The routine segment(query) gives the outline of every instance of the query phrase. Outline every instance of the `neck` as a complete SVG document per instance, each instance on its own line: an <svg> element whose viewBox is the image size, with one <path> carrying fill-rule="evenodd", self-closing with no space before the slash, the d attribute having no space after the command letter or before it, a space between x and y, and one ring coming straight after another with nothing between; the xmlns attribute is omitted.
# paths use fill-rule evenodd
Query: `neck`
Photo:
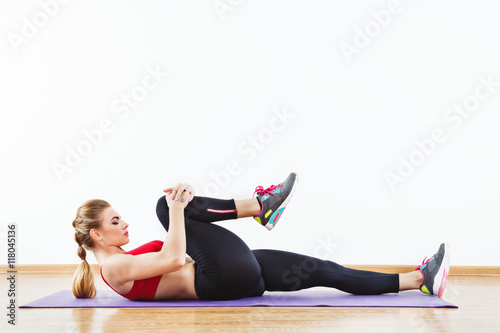
<svg viewBox="0 0 500 333"><path fill-rule="evenodd" d="M121 247L117 246L110 246L106 248L97 248L94 250L94 254L96 258L100 265L109 257L116 254L121 254L125 252Z"/></svg>

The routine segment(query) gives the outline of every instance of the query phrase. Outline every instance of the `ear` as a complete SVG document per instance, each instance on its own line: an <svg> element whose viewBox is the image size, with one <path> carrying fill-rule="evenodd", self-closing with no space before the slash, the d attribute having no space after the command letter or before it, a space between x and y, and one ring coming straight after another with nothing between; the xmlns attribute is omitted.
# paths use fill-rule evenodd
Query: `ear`
<svg viewBox="0 0 500 333"><path fill-rule="evenodd" d="M95 241L101 240L100 239L101 237L99 231L96 229L91 229L89 233L91 238Z"/></svg>

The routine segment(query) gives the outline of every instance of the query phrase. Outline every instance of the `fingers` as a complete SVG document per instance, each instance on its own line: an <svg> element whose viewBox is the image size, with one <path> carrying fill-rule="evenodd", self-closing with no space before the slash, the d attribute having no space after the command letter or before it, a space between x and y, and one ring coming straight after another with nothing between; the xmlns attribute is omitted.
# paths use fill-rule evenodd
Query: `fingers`
<svg viewBox="0 0 500 333"><path fill-rule="evenodd" d="M175 201L179 201L183 202L187 200L189 201L192 199L191 196L194 191L194 189L189 185L185 183L181 184L181 182L174 187L165 189L164 192L171 197L171 200Z"/></svg>
<svg viewBox="0 0 500 333"><path fill-rule="evenodd" d="M179 187L179 188L177 192L175 200L178 201L180 201L179 200L183 202L187 199L186 196L187 196L186 189L189 185L185 183Z"/></svg>
<svg viewBox="0 0 500 333"><path fill-rule="evenodd" d="M170 187L163 190L169 197L171 200L184 202L185 201L191 202L193 199L195 195L195 191L193 187L185 183L181 184L181 182L174 187Z"/></svg>
<svg viewBox="0 0 500 333"><path fill-rule="evenodd" d="M171 194L168 194L164 196L168 207L170 208L168 209L181 208L186 208L188 201L186 200L182 201L182 197L180 200L176 201L174 196L174 199L173 200Z"/></svg>
<svg viewBox="0 0 500 333"><path fill-rule="evenodd" d="M188 186L186 189L187 199L190 203L194 197L194 193L195 191L193 187L189 185Z"/></svg>
<svg viewBox="0 0 500 333"><path fill-rule="evenodd" d="M180 183L176 185L172 190L171 196L172 200L177 200L178 198L179 189L180 189L183 184Z"/></svg>
<svg viewBox="0 0 500 333"><path fill-rule="evenodd" d="M183 202L188 201L189 199L190 194L189 193L185 188L184 190L180 195L179 200Z"/></svg>

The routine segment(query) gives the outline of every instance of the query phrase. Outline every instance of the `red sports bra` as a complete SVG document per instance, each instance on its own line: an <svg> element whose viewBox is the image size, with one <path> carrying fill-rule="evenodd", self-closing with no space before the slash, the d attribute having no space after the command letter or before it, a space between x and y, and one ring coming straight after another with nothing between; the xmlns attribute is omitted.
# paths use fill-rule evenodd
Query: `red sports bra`
<svg viewBox="0 0 500 333"><path fill-rule="evenodd" d="M132 288L128 294L124 295L119 293L115 290L107 283L102 275L102 266L101 264L100 269L101 276L104 282L112 289L120 295L131 300L153 300L160 281L162 277L162 275L157 276L140 280L135 280ZM135 255L152 252L159 252L162 248L164 241L155 240L142 245L137 248L123 253L124 254L128 254Z"/></svg>

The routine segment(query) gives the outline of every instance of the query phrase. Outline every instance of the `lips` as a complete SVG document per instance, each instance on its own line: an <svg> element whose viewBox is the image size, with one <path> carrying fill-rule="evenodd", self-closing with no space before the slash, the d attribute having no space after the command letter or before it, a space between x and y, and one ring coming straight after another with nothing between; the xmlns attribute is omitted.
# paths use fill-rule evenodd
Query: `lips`
<svg viewBox="0 0 500 333"><path fill-rule="evenodd" d="M128 236L130 234L127 232L123 235Z"/></svg>

